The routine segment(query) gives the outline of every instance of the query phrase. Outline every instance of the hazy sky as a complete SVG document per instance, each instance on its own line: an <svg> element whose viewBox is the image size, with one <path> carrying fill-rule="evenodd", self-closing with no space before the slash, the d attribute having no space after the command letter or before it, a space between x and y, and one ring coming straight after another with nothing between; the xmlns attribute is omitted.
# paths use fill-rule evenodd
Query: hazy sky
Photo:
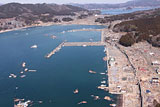
<svg viewBox="0 0 160 107"><path fill-rule="evenodd" d="M13 2L28 3L56 3L60 4L71 3L108 3L112 4L117 3L123 3L127 1L131 1L129 0L0 0L0 3L8 3Z"/></svg>

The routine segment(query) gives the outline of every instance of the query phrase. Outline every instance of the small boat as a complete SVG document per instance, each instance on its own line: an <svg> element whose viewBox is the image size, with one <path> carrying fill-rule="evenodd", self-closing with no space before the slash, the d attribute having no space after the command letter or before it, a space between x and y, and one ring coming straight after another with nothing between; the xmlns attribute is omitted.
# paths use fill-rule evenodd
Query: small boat
<svg viewBox="0 0 160 107"><path fill-rule="evenodd" d="M105 96L104 99L110 101L112 100L109 96Z"/></svg>
<svg viewBox="0 0 160 107"><path fill-rule="evenodd" d="M101 87L105 87L107 86L102 84Z"/></svg>
<svg viewBox="0 0 160 107"><path fill-rule="evenodd" d="M83 47L86 47L88 45L83 45Z"/></svg>
<svg viewBox="0 0 160 107"><path fill-rule="evenodd" d="M52 39L56 39L57 37L54 35L51 36Z"/></svg>
<svg viewBox="0 0 160 107"><path fill-rule="evenodd" d="M101 98L98 96L94 96L94 100L99 100Z"/></svg>
<svg viewBox="0 0 160 107"><path fill-rule="evenodd" d="M89 73L95 74L97 72L90 70L89 69Z"/></svg>
<svg viewBox="0 0 160 107"><path fill-rule="evenodd" d="M24 102L18 101L20 102L16 105L13 106L16 107L28 107L31 102L29 99L28 101Z"/></svg>
<svg viewBox="0 0 160 107"><path fill-rule="evenodd" d="M107 82L105 81L101 81L102 84L105 84Z"/></svg>
<svg viewBox="0 0 160 107"><path fill-rule="evenodd" d="M105 73L100 73L101 75L105 75Z"/></svg>
<svg viewBox="0 0 160 107"><path fill-rule="evenodd" d="M42 101L38 101L40 104L44 102Z"/></svg>
<svg viewBox="0 0 160 107"><path fill-rule="evenodd" d="M25 72L22 71L19 73L23 74Z"/></svg>
<svg viewBox="0 0 160 107"><path fill-rule="evenodd" d="M93 39L88 39L91 41L93 41Z"/></svg>
<svg viewBox="0 0 160 107"><path fill-rule="evenodd" d="M22 67L25 67L26 65L26 63L24 61L22 64Z"/></svg>
<svg viewBox="0 0 160 107"><path fill-rule="evenodd" d="M26 77L26 75L21 75L23 76L19 76L22 78Z"/></svg>
<svg viewBox="0 0 160 107"><path fill-rule="evenodd" d="M116 104L110 104L110 106L115 107L116 107Z"/></svg>
<svg viewBox="0 0 160 107"><path fill-rule="evenodd" d="M27 70L30 72L36 72L38 70Z"/></svg>
<svg viewBox="0 0 160 107"><path fill-rule="evenodd" d="M9 78L15 78L18 77L14 74L11 74L10 73Z"/></svg>
<svg viewBox="0 0 160 107"><path fill-rule="evenodd" d="M27 72L28 70L28 68L25 68L24 71Z"/></svg>
<svg viewBox="0 0 160 107"><path fill-rule="evenodd" d="M64 34L66 32L64 31L60 33Z"/></svg>
<svg viewBox="0 0 160 107"><path fill-rule="evenodd" d="M34 45L29 48L38 48L38 46L36 45Z"/></svg>
<svg viewBox="0 0 160 107"><path fill-rule="evenodd" d="M77 104L86 104L88 102L86 101L82 101Z"/></svg>
<svg viewBox="0 0 160 107"><path fill-rule="evenodd" d="M75 94L79 93L79 91L80 90L76 89L72 92Z"/></svg>

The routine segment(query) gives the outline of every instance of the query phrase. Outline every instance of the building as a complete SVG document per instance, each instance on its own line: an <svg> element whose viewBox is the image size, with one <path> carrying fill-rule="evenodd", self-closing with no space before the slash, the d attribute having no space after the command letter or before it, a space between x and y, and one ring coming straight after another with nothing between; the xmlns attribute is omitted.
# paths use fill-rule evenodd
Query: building
<svg viewBox="0 0 160 107"><path fill-rule="evenodd" d="M152 84L158 84L159 82L159 78L152 78Z"/></svg>
<svg viewBox="0 0 160 107"><path fill-rule="evenodd" d="M160 68L157 68L156 70L157 74L160 74Z"/></svg>
<svg viewBox="0 0 160 107"><path fill-rule="evenodd" d="M156 61L152 61L152 65L160 65L160 61L154 60Z"/></svg>
<svg viewBox="0 0 160 107"><path fill-rule="evenodd" d="M110 57L108 62L109 66L114 66L115 62L115 58L111 57Z"/></svg>

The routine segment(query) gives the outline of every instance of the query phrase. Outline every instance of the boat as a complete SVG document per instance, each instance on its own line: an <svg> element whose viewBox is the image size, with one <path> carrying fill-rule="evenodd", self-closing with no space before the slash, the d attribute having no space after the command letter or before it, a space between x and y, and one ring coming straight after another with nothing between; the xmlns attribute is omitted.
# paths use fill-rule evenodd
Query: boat
<svg viewBox="0 0 160 107"><path fill-rule="evenodd" d="M14 74L11 74L10 73L9 78L15 78L18 77Z"/></svg>
<svg viewBox="0 0 160 107"><path fill-rule="evenodd" d="M107 82L105 81L101 81L102 84L105 84Z"/></svg>
<svg viewBox="0 0 160 107"><path fill-rule="evenodd" d="M51 36L52 39L56 39L57 37L54 35Z"/></svg>
<svg viewBox="0 0 160 107"><path fill-rule="evenodd" d="M19 101L20 102L16 105L13 106L15 107L28 107L31 102L30 100L29 100L25 102Z"/></svg>
<svg viewBox="0 0 160 107"><path fill-rule="evenodd" d="M116 104L110 104L110 106L115 107L116 107Z"/></svg>
<svg viewBox="0 0 160 107"><path fill-rule="evenodd" d="M26 77L26 75L21 75L23 76L19 76L22 78Z"/></svg>
<svg viewBox="0 0 160 107"><path fill-rule="evenodd" d="M30 72L36 72L38 70L27 70Z"/></svg>
<svg viewBox="0 0 160 107"><path fill-rule="evenodd" d="M77 89L76 89L72 92L75 94L76 94L80 91Z"/></svg>
<svg viewBox="0 0 160 107"><path fill-rule="evenodd" d="M28 70L28 68L25 68L24 71L27 72Z"/></svg>
<svg viewBox="0 0 160 107"><path fill-rule="evenodd" d="M22 67L25 67L26 65L26 63L24 61L22 64Z"/></svg>
<svg viewBox="0 0 160 107"><path fill-rule="evenodd" d="M88 45L83 45L83 47L86 47Z"/></svg>
<svg viewBox="0 0 160 107"><path fill-rule="evenodd" d="M100 73L101 75L105 75L105 73Z"/></svg>
<svg viewBox="0 0 160 107"><path fill-rule="evenodd" d="M86 104L88 102L86 101L82 101L77 104Z"/></svg>
<svg viewBox="0 0 160 107"><path fill-rule="evenodd" d="M66 32L64 31L60 33L64 34Z"/></svg>
<svg viewBox="0 0 160 107"><path fill-rule="evenodd" d="M94 96L94 100L99 100L101 98L98 96Z"/></svg>
<svg viewBox="0 0 160 107"><path fill-rule="evenodd" d="M38 46L36 45L34 45L29 48L38 48Z"/></svg>
<svg viewBox="0 0 160 107"><path fill-rule="evenodd" d="M19 73L23 74L25 72L22 71Z"/></svg>
<svg viewBox="0 0 160 107"><path fill-rule="evenodd" d="M104 99L110 101L112 100L109 96L105 96Z"/></svg>
<svg viewBox="0 0 160 107"><path fill-rule="evenodd" d="M89 73L95 74L97 72L90 70L89 69Z"/></svg>

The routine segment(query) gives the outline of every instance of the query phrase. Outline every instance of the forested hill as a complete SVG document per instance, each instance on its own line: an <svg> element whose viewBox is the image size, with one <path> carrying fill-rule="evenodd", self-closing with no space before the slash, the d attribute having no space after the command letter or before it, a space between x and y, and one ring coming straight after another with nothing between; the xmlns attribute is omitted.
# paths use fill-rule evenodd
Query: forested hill
<svg viewBox="0 0 160 107"><path fill-rule="evenodd" d="M74 12L82 11L86 11L88 10L78 7L69 5L65 5L49 4L28 4L12 3L8 3L10 4L1 5L0 8L0 18L10 18L19 16L32 15L30 16L36 15L41 16L43 14L49 14L50 16L57 15L74 15Z"/></svg>

